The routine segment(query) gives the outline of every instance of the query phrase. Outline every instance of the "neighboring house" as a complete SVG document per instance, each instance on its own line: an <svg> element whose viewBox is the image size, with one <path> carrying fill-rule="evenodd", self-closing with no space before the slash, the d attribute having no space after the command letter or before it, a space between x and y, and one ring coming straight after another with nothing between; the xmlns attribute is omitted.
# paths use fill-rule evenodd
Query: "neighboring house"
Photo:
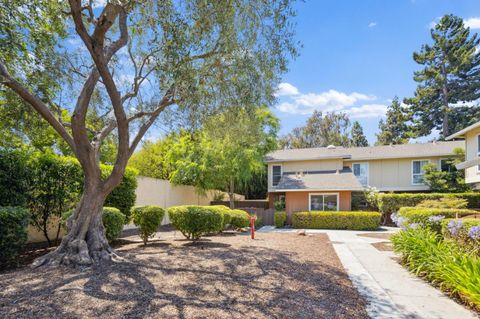
<svg viewBox="0 0 480 319"><path fill-rule="evenodd" d="M454 141L452 142L438 142L422 144L412 144L348 148L331 146L320 148L279 150L268 154L264 160L268 165L268 185L269 199L271 204L276 201L285 201L285 208L288 213L299 211L351 211L352 193L362 191L369 186L374 187L383 192L413 192L426 191L430 190L423 182L423 166L429 162L434 162L443 170L449 170L447 159L455 157L453 150L457 148L464 148L464 141Z"/></svg>
<svg viewBox="0 0 480 319"><path fill-rule="evenodd" d="M460 139L464 139L465 145L465 161L456 165L457 169L465 169L465 182L469 184L473 184L474 188L480 188L480 122L478 122L454 134L453 134L446 138L447 140Z"/></svg>

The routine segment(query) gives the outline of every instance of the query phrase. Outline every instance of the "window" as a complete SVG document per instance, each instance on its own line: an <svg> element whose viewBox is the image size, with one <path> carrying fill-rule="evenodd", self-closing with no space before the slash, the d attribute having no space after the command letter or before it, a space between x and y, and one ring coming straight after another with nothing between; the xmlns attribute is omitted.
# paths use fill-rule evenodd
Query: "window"
<svg viewBox="0 0 480 319"><path fill-rule="evenodd" d="M281 165L273 165L272 168L272 186L277 186L281 178L282 174L282 169Z"/></svg>
<svg viewBox="0 0 480 319"><path fill-rule="evenodd" d="M440 162L440 170L443 172L452 172L456 170L454 165L452 163L452 159L441 159Z"/></svg>
<svg viewBox="0 0 480 319"><path fill-rule="evenodd" d="M339 210L338 199L338 194L334 193L330 193L328 194L309 194L309 210L312 211L337 211Z"/></svg>
<svg viewBox="0 0 480 319"><path fill-rule="evenodd" d="M430 161L426 160L414 160L416 161L412 161L412 184L415 185L424 185L424 181L423 180L425 171L424 173L423 166L425 165Z"/></svg>
<svg viewBox="0 0 480 319"><path fill-rule="evenodd" d="M480 135L477 135L477 157L480 157ZM478 171L480 171L480 165L478 165L477 168Z"/></svg>
<svg viewBox="0 0 480 319"><path fill-rule="evenodd" d="M364 186L368 186L368 167L369 169L368 163L354 163L353 166L353 172L354 174L362 185Z"/></svg>

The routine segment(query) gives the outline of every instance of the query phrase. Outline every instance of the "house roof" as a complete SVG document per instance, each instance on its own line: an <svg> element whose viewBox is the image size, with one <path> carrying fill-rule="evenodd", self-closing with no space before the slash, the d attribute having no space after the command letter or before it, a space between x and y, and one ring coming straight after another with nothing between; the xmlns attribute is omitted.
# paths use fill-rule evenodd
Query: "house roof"
<svg viewBox="0 0 480 319"><path fill-rule="evenodd" d="M328 159L361 160L383 159L396 158L413 158L439 156L449 156L454 155L453 149L458 148L464 148L466 142L462 141L449 141L447 142L440 142L426 143L377 146L363 147L354 147L350 148L340 147L331 148L329 147L279 150L269 153L265 158L265 162L277 162Z"/></svg>
<svg viewBox="0 0 480 319"><path fill-rule="evenodd" d="M477 128L480 127L480 121L478 122L477 122L447 137L446 140L450 140L456 138L464 138L464 135L469 131Z"/></svg>
<svg viewBox="0 0 480 319"><path fill-rule="evenodd" d="M292 191L309 190L334 191L349 190L354 191L358 190L359 191L363 190L363 187L358 180L353 174L349 168L341 171L328 171L313 173L307 173L302 175L291 173L284 173L281 178L278 185L275 187L275 191L285 191L287 190Z"/></svg>

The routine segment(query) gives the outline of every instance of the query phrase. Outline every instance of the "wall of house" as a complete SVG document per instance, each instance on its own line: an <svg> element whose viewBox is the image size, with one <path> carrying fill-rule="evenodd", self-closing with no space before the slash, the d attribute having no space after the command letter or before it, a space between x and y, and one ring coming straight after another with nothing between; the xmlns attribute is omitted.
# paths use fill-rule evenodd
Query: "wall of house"
<svg viewBox="0 0 480 319"><path fill-rule="evenodd" d="M478 148L477 141L477 137L480 133L480 128L476 128L466 134L465 138L466 146L466 160L472 160L478 157L477 152ZM474 166L466 169L465 172L465 177L466 183L480 183L480 171L478 170L478 166Z"/></svg>
<svg viewBox="0 0 480 319"><path fill-rule="evenodd" d="M292 212L305 211L309 211L309 193L321 193L316 191L312 192L304 191L295 191L293 192L286 192L286 209L287 213L291 214ZM320 192L323 193L339 193L339 211L351 211L351 191L340 191L338 192Z"/></svg>

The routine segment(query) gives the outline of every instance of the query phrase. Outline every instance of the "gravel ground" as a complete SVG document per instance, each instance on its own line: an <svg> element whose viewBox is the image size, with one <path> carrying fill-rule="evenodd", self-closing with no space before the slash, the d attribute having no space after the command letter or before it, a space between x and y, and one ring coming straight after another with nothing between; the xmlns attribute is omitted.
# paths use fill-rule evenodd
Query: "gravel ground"
<svg viewBox="0 0 480 319"><path fill-rule="evenodd" d="M164 232L144 249L137 236L124 237L116 248L123 255L123 260L83 271L76 271L64 268L32 270L24 268L0 274L0 318L367 318L364 301L353 287L326 235L300 236L293 234L258 233L254 242L245 234L224 234L220 236L208 237L193 245L183 239L175 232Z"/></svg>

